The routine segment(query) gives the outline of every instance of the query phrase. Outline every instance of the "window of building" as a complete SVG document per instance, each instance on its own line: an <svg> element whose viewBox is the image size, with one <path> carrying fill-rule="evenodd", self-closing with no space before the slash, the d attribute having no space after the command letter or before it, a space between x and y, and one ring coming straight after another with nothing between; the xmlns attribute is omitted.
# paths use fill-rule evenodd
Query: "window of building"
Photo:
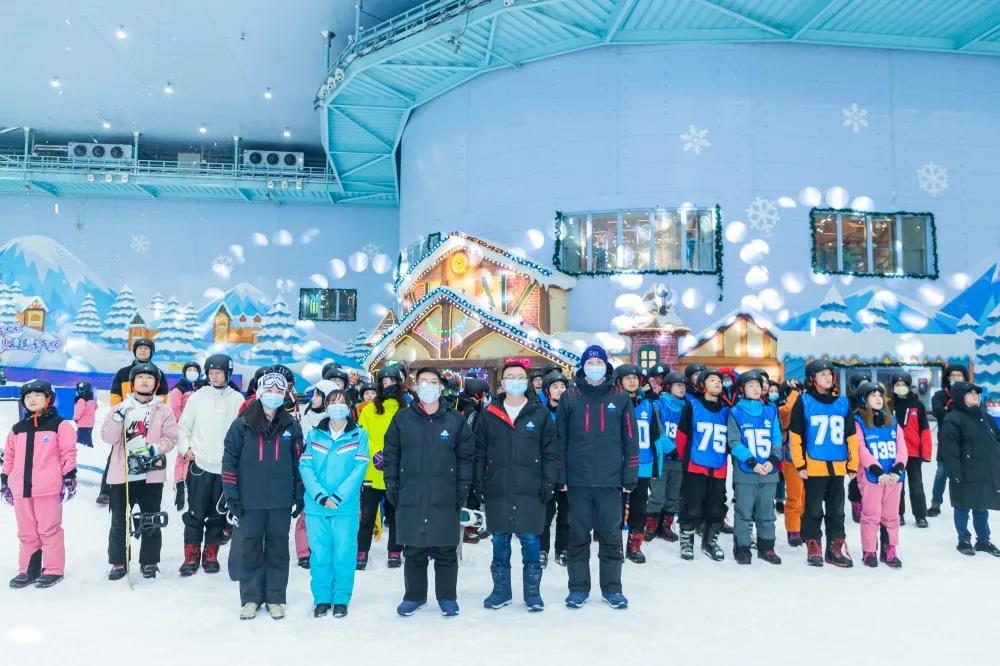
<svg viewBox="0 0 1000 666"><path fill-rule="evenodd" d="M357 296L356 289L330 289L304 288L300 290L299 309L299 319L322 321L356 321Z"/></svg>
<svg viewBox="0 0 1000 666"><path fill-rule="evenodd" d="M813 209L811 215L813 242L813 270L818 273L842 273L891 277L916 277L937 279L938 275L935 247L936 239L933 214L864 212L851 210Z"/></svg>
<svg viewBox="0 0 1000 666"><path fill-rule="evenodd" d="M659 349L654 345L644 345L639 348L637 357L638 361L638 365L642 368L648 368L654 366L659 363Z"/></svg>
<svg viewBox="0 0 1000 666"><path fill-rule="evenodd" d="M718 270L716 251L721 233L714 208L683 207L679 208L632 209L561 214L557 218L558 247L556 255L557 268L569 274L610 274L622 272L681 272L712 273Z"/></svg>

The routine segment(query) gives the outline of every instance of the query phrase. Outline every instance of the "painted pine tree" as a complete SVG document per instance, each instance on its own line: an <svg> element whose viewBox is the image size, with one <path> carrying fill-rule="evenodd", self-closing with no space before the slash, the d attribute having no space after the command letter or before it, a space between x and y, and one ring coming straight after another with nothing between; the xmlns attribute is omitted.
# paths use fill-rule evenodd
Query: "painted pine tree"
<svg viewBox="0 0 1000 666"><path fill-rule="evenodd" d="M887 312L877 291L872 296L867 305L858 313L858 317L862 324L869 328L874 328L889 329L890 325L886 317Z"/></svg>
<svg viewBox="0 0 1000 666"><path fill-rule="evenodd" d="M847 310L846 304L841 296L835 287L831 287L820 305L822 312L817 320L817 325L826 328L850 328L852 324L850 317L846 314Z"/></svg>
<svg viewBox="0 0 1000 666"><path fill-rule="evenodd" d="M0 324L5 326L17 323L16 317L18 310L10 287L5 283L0 283Z"/></svg>
<svg viewBox="0 0 1000 666"><path fill-rule="evenodd" d="M156 321L164 317L164 313L166 305L166 302L163 296L157 291L149 302L149 309L152 321Z"/></svg>
<svg viewBox="0 0 1000 666"><path fill-rule="evenodd" d="M976 366L976 381L985 386L989 394L995 396L1000 394L1000 304L986 316L985 328L977 339L976 344L977 361Z"/></svg>
<svg viewBox="0 0 1000 666"><path fill-rule="evenodd" d="M104 320L104 327L100 338L110 345L124 346L128 339L128 327L136 313L136 303L134 295L127 285L123 285L122 289L118 292L115 299Z"/></svg>
<svg viewBox="0 0 1000 666"><path fill-rule="evenodd" d="M102 331L102 324L98 314L95 300L92 294L88 293L81 304L72 328L74 334L83 336L89 338L97 338Z"/></svg>
<svg viewBox="0 0 1000 666"><path fill-rule="evenodd" d="M283 299L279 296L265 316L253 350L256 355L272 358L276 362L290 357L293 345L299 341L300 337L295 327L296 320L292 316L288 306Z"/></svg>
<svg viewBox="0 0 1000 666"><path fill-rule="evenodd" d="M367 334L364 329L360 329L354 340L348 344L345 350L344 355L356 361L360 364L370 351L370 347L364 344L367 338Z"/></svg>
<svg viewBox="0 0 1000 666"><path fill-rule="evenodd" d="M173 317L161 319L159 331L156 336L157 354L162 354L173 360L195 360L198 350L193 343L195 339L185 321L182 311L177 311Z"/></svg>

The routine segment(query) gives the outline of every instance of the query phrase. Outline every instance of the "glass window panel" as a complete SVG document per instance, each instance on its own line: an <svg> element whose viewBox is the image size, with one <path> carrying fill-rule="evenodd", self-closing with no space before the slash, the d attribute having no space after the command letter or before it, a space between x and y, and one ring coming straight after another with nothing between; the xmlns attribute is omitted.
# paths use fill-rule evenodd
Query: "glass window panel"
<svg viewBox="0 0 1000 666"><path fill-rule="evenodd" d="M587 270L585 246L582 241L585 237L586 215L580 216L566 216L561 219L560 239L561 243L561 265L563 269L572 272L582 272Z"/></svg>
<svg viewBox="0 0 1000 666"><path fill-rule="evenodd" d="M817 269L829 272L835 272L839 270L837 259L837 246L836 215L828 213L814 213L814 258Z"/></svg>
<svg viewBox="0 0 1000 666"><path fill-rule="evenodd" d="M682 269L681 252L681 222L679 214L676 210L658 209L654 212L653 232L654 236L654 269Z"/></svg>
<svg viewBox="0 0 1000 666"><path fill-rule="evenodd" d="M697 265L692 267L700 270L714 270L715 248L714 242L715 216L711 211L698 211L697 213L699 220L699 252Z"/></svg>
<svg viewBox="0 0 1000 666"><path fill-rule="evenodd" d="M591 235L593 271L612 271L616 269L618 216L617 212L610 213L594 213L591 217Z"/></svg>
<svg viewBox="0 0 1000 666"><path fill-rule="evenodd" d="M618 250L618 265L619 269L636 270L648 270L650 265L649 241L650 237L649 220L649 211L624 211L622 222L622 245Z"/></svg>
<svg viewBox="0 0 1000 666"><path fill-rule="evenodd" d="M902 225L902 269L904 273L910 273L923 274L929 272L927 249L926 245L928 218L921 216L915 216L903 215L901 219Z"/></svg>
<svg viewBox="0 0 1000 666"><path fill-rule="evenodd" d="M698 217L696 211L689 209L682 209L681 214L683 223L685 247L684 262L684 268L695 270L699 268L700 244L701 237L700 234Z"/></svg>
<svg viewBox="0 0 1000 666"><path fill-rule="evenodd" d="M896 272L897 268L896 255L896 240L895 236L896 226L896 220L895 215L882 216L878 215L872 215L872 245L873 265L872 272L892 274Z"/></svg>
<svg viewBox="0 0 1000 666"><path fill-rule="evenodd" d="M843 270L851 272L869 272L867 256L868 247L867 226L865 216L858 214L842 214L842 223L843 265Z"/></svg>

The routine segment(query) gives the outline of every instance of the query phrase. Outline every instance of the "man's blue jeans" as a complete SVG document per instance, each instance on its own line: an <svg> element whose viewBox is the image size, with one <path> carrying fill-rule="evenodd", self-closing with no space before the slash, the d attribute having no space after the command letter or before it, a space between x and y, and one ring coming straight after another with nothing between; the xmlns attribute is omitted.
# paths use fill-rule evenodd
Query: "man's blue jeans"
<svg viewBox="0 0 1000 666"><path fill-rule="evenodd" d="M984 509L975 509L971 511L974 529L978 543L987 543L990 539L990 530L988 522L988 510ZM971 542L971 535L968 529L970 510L966 509L954 508L954 522L960 541Z"/></svg>
<svg viewBox="0 0 1000 666"><path fill-rule="evenodd" d="M938 461L932 489L932 505L939 507L943 502L943 497L947 481L947 472L944 464Z"/></svg>
<svg viewBox="0 0 1000 666"><path fill-rule="evenodd" d="M522 561L524 565L540 563L540 535L529 533L516 534L521 544ZM502 563L509 569L512 552L511 540L513 535L509 533L494 533L492 537L493 553L493 563Z"/></svg>

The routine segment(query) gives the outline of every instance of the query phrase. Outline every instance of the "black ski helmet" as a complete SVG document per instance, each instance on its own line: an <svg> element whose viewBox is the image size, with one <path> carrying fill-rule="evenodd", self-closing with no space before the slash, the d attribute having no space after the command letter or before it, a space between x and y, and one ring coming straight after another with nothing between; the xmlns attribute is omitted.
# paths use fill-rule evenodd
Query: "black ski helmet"
<svg viewBox="0 0 1000 666"><path fill-rule="evenodd" d="M325 364L322 368L321 378L326 379L328 372L334 369L338 369L342 367L340 363L335 361L330 361Z"/></svg>
<svg viewBox="0 0 1000 666"><path fill-rule="evenodd" d="M374 391L378 393L376 386L372 383L368 381L364 381L359 383L357 387L357 391L359 398L363 400L364 394L367 391Z"/></svg>
<svg viewBox="0 0 1000 666"><path fill-rule="evenodd" d="M867 400L870 394L874 392L878 392L884 397L886 393L885 389L881 383L863 382L856 390L854 396L856 402L859 407L863 409L867 406Z"/></svg>
<svg viewBox="0 0 1000 666"><path fill-rule="evenodd" d="M182 367L181 375L185 375L187 370L191 368L195 369L198 372L199 376L202 374L202 369L199 363L195 361L187 361Z"/></svg>
<svg viewBox="0 0 1000 666"><path fill-rule="evenodd" d="M723 376L720 370L712 368L706 368L701 370L697 383L697 388L704 393L705 380L710 376L715 376L719 378L720 382L723 381Z"/></svg>
<svg viewBox="0 0 1000 666"><path fill-rule="evenodd" d="M92 386L89 382L81 381L76 384L76 392L77 396L83 396L92 395Z"/></svg>
<svg viewBox="0 0 1000 666"><path fill-rule="evenodd" d="M768 382L766 377L762 371L758 369L753 369L740 374L736 381L737 386L740 393L743 394L745 386L749 381L758 381L762 390L766 394Z"/></svg>
<svg viewBox="0 0 1000 666"><path fill-rule="evenodd" d="M685 379L687 383L692 383L691 380L692 376L697 373L706 371L708 369L706 365L701 363L692 363L685 368L684 373Z"/></svg>
<svg viewBox="0 0 1000 666"><path fill-rule="evenodd" d="M465 395L470 397L489 393L489 385L483 380L474 376L465 378L464 391Z"/></svg>
<svg viewBox="0 0 1000 666"><path fill-rule="evenodd" d="M811 360L805 367L805 373L808 382L815 377L815 375L824 370L829 370L835 375L834 367L830 361L824 358Z"/></svg>
<svg viewBox="0 0 1000 666"><path fill-rule="evenodd" d="M903 381L908 388L912 388L912 377L909 372L899 369L893 371L890 375L889 387L893 390L897 382Z"/></svg>
<svg viewBox="0 0 1000 666"><path fill-rule="evenodd" d="M644 370L645 376L649 378L658 377L665 377L669 372L669 366L658 363Z"/></svg>
<svg viewBox="0 0 1000 666"><path fill-rule="evenodd" d="M140 374L147 374L153 376L155 380L153 394L155 394L159 386L163 376L159 368L154 364L146 362L147 363L137 363L131 367L129 374L129 383L134 386L135 377Z"/></svg>
<svg viewBox="0 0 1000 666"><path fill-rule="evenodd" d="M138 347L145 346L150 349L150 360L155 353L155 344L152 339L145 337L139 337L134 340L132 346L132 352L134 357Z"/></svg>
<svg viewBox="0 0 1000 666"><path fill-rule="evenodd" d="M620 385L623 379L628 376L635 375L639 379L641 384L643 380L643 370L636 365L628 363L620 365L614 370L614 377L616 382Z"/></svg>
<svg viewBox="0 0 1000 666"><path fill-rule="evenodd" d="M30 393L41 393L46 396L48 405L51 405L54 401L54 392L51 384L45 380L34 379L27 382L20 387L19 397L19 401L22 407L25 407L25 397Z"/></svg>
<svg viewBox="0 0 1000 666"><path fill-rule="evenodd" d="M686 377L680 372L675 371L666 374L663 378L663 389L665 392L669 392L672 385L675 384L682 384L686 385Z"/></svg>
<svg viewBox="0 0 1000 666"><path fill-rule="evenodd" d="M225 354L211 354L205 361L205 371L206 377L210 370L223 370L227 383L230 379L234 369L234 364L232 358Z"/></svg>
<svg viewBox="0 0 1000 666"><path fill-rule="evenodd" d="M336 367L334 368L330 368L324 371L322 379L329 380L340 379L343 383L343 388L345 389L350 386L350 379L348 373L340 367Z"/></svg>
<svg viewBox="0 0 1000 666"><path fill-rule="evenodd" d="M543 391L548 397L550 387L555 383L560 382L564 384L564 389L569 387L568 381L563 373L558 371L554 371L547 374L543 379Z"/></svg>

